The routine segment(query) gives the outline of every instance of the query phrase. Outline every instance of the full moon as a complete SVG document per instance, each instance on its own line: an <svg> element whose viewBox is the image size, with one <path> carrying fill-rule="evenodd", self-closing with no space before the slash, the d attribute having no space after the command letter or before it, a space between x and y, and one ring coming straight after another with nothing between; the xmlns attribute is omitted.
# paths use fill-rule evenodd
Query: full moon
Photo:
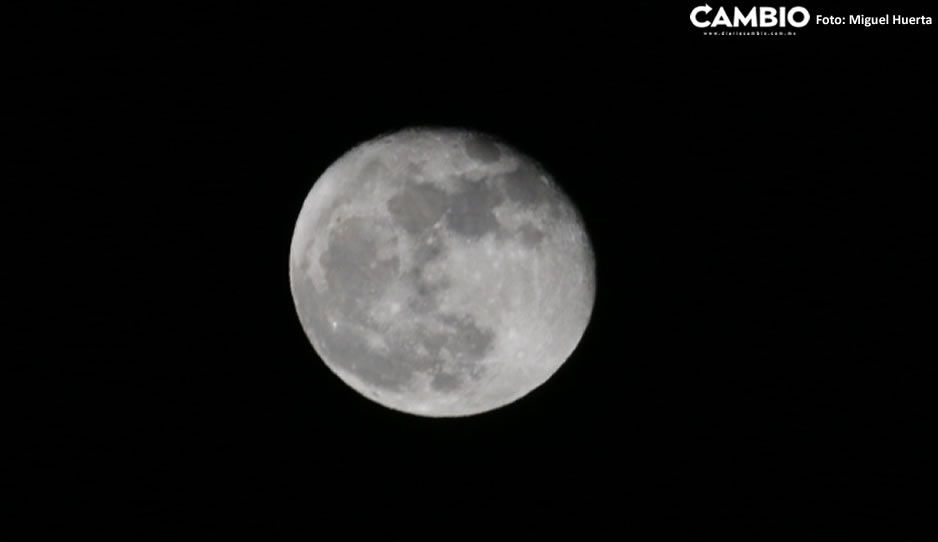
<svg viewBox="0 0 938 542"><path fill-rule="evenodd" d="M594 254L578 211L542 166L500 140L477 132L443 129L408 129L363 143L342 156L326 170L310 190L297 219L290 250L290 283L297 314L312 346L332 372L360 394L391 409L428 417L468 416L498 408L519 399L547 381L575 350L589 322L595 298Z"/></svg>

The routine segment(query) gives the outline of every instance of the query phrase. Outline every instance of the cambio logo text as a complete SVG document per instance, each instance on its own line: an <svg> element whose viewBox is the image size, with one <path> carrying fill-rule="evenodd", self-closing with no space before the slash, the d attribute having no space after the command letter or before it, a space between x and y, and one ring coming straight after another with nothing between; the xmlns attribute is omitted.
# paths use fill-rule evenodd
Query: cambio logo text
<svg viewBox="0 0 938 542"><path fill-rule="evenodd" d="M746 12L735 6L731 15L722 7L718 8L712 18L710 15L713 10L709 5L695 7L690 14L690 21L698 28L710 28L723 27L734 28L747 26L760 28L775 27L783 28L788 26L796 28L804 27L810 21L810 16L806 8L799 6L793 8L779 7L753 7Z"/></svg>

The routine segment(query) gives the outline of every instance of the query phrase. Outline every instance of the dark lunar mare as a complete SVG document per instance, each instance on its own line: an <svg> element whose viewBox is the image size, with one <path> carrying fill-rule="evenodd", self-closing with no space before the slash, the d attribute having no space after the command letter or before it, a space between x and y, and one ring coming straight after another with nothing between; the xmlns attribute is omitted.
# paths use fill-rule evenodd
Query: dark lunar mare
<svg viewBox="0 0 938 542"><path fill-rule="evenodd" d="M431 375L431 385L441 391L460 389L469 380L482 376L480 361L488 355L494 344L494 331L482 328L470 315L441 313L437 297L447 288L447 279L429 281L423 273L427 265L445 256L443 242L431 227L454 209L464 226L472 217L471 207L455 205L459 199L425 183L408 182L400 193L388 200L388 210L396 225L401 227L415 247L411 267L404 269L398 256L380 259L378 247L393 240L386 232L399 230L385 226L373 217L349 217L335 223L326 248L319 259L328 289L318 293L304 274L297 293L307 299L300 304L304 326L321 332L316 336L324 356L370 385L386 390L399 391L411 384L415 371ZM404 333L394 333L370 316L372 306L396 280L408 282L413 293L407 300L408 307L416 313L433 317L433 327L415 323L416 328ZM482 204L491 212L498 199L489 202L487 194L477 191L470 196L472 205ZM366 341L368 331L379 333L388 348L381 352ZM497 225L492 214L488 228L493 231ZM302 261L300 267L308 267L308 262Z"/></svg>

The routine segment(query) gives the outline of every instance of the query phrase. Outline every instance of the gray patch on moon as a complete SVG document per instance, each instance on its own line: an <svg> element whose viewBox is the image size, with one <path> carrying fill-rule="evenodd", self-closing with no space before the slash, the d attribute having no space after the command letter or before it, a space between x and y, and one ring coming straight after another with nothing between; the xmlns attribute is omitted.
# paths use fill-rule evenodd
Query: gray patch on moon
<svg viewBox="0 0 938 542"><path fill-rule="evenodd" d="M416 314L433 314L438 312L439 303L438 298L449 286L449 280L444 276L431 277L426 276L425 271L428 265L443 258L446 251L438 235L433 232L427 232L422 235L411 239L415 246L410 259L410 267L403 272L401 279L407 286L407 290L412 292L408 297L406 302L408 307Z"/></svg>
<svg viewBox="0 0 938 542"><path fill-rule="evenodd" d="M391 333L384 334L386 349L376 349L361 337L362 329L355 326L339 326L335 331L324 338L328 351L335 354L339 365L352 372L366 383L386 391L399 391L411 385L416 374L431 375L433 387L449 384L461 386L484 375L484 369L480 362L491 352L495 335L493 331L479 327L471 318L444 315L441 319L443 326L433 330L418 325L406 335Z"/></svg>
<svg viewBox="0 0 938 542"><path fill-rule="evenodd" d="M387 167L384 163L377 159L372 159L363 166L359 174L359 181L364 184L379 182L388 175L389 172Z"/></svg>
<svg viewBox="0 0 938 542"><path fill-rule="evenodd" d="M495 333L477 326L472 317L466 316L459 317L450 315L443 315L440 319L446 326L443 332L432 332L425 335L422 343L437 361L433 368L434 377L431 385L435 388L442 389L449 385L463 387L467 381L479 378L484 372L480 362L492 351Z"/></svg>
<svg viewBox="0 0 938 542"><path fill-rule="evenodd" d="M403 189L388 200L387 208L396 223L402 226L408 234L415 235L420 234L431 227L444 217L449 230L467 237L479 237L485 234L499 229L499 223L493 212L496 206L502 202L504 196L484 181L463 180L459 181L460 191L455 194L447 193L431 183L420 183L409 180L404 183Z"/></svg>
<svg viewBox="0 0 938 542"><path fill-rule="evenodd" d="M451 331L448 335L448 349L458 359L466 359L470 361L475 361L483 358L491 350L494 337L494 332L479 327L471 316L467 315L456 316L444 315L440 319L451 326Z"/></svg>
<svg viewBox="0 0 938 542"><path fill-rule="evenodd" d="M409 234L417 234L434 225L443 215L447 209L447 194L432 184L407 181L402 190L388 201L387 207L396 223L400 224Z"/></svg>
<svg viewBox="0 0 938 542"><path fill-rule="evenodd" d="M481 134L471 134L465 143L466 154L471 158L479 161L483 163L489 163L497 161L501 157L501 153L494 141L488 136Z"/></svg>
<svg viewBox="0 0 938 542"><path fill-rule="evenodd" d="M358 312L364 309L363 305L372 297L380 295L388 286L398 272L399 257L379 258L379 243L393 242L393 237L367 219L354 217L345 220L333 228L329 246L321 255L320 262L331 291L341 296L341 303L349 309Z"/></svg>
<svg viewBox="0 0 938 542"><path fill-rule="evenodd" d="M407 301L408 306L415 314L422 315L435 314L439 308L439 297L446 289L449 284L445 281L430 282L422 276L422 271L418 269L413 272L414 293Z"/></svg>
<svg viewBox="0 0 938 542"><path fill-rule="evenodd" d="M428 233L420 237L413 239L416 244L412 258L414 267L418 268L440 258L444 255L445 249L442 241L439 236L433 233Z"/></svg>
<svg viewBox="0 0 938 542"><path fill-rule="evenodd" d="M434 374L430 385L435 389L442 391L452 391L460 389L463 385L463 379L454 374L446 372L438 372Z"/></svg>
<svg viewBox="0 0 938 542"><path fill-rule="evenodd" d="M354 326L340 325L334 332L322 338L328 352L332 353L334 362L369 384L384 390L394 391L403 389L412 379L415 368L419 368L419 358L412 358L401 356L399 351L379 351L367 342L362 340L361 329Z"/></svg>
<svg viewBox="0 0 938 542"><path fill-rule="evenodd" d="M497 230L500 224L494 213L495 207L501 203L503 196L498 192L489 188L485 182L464 180L460 182L461 191L452 197L446 215L446 222L449 230L463 236L476 238Z"/></svg>
<svg viewBox="0 0 938 542"><path fill-rule="evenodd" d="M532 225L525 223L519 229L519 233L522 243L530 247L534 247L541 243L545 236L544 232Z"/></svg>
<svg viewBox="0 0 938 542"><path fill-rule="evenodd" d="M541 174L533 165L521 163L515 170L506 174L500 178L500 183L505 194L511 201L523 205L538 205L549 201L550 190L541 180Z"/></svg>

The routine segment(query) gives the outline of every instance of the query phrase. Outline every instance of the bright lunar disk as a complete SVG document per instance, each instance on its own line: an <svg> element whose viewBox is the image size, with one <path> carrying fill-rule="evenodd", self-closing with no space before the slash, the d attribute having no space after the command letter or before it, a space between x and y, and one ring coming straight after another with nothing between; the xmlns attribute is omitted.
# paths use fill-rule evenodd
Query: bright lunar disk
<svg viewBox="0 0 938 542"><path fill-rule="evenodd" d="M411 129L369 141L348 152L326 170L307 196L295 226L290 255L291 290L301 323L311 343L329 368L354 390L380 404L401 411L430 417L463 416L489 411L517 400L545 382L571 354L585 331L594 304L595 282L593 250L576 209L539 165L502 142L478 133L455 130Z"/></svg>

